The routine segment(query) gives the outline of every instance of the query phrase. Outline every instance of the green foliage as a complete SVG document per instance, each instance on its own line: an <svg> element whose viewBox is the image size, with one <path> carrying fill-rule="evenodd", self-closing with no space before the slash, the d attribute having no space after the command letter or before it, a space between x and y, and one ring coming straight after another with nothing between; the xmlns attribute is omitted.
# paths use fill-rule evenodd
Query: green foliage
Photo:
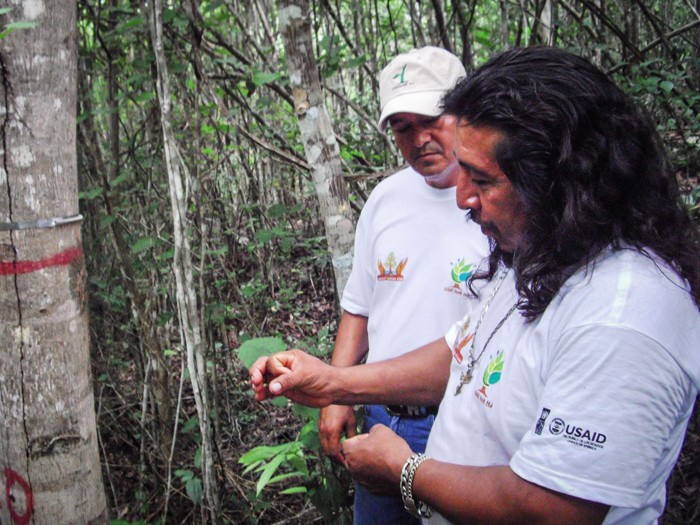
<svg viewBox="0 0 700 525"><path fill-rule="evenodd" d="M285 482L284 488L279 491L280 495L292 495L303 494L307 495L324 518L326 523L347 524L353 523L350 508L352 501L348 493L349 477L344 469L340 470L333 466L327 458L323 457L318 432L318 409L311 409L296 405L294 411L305 423L296 440L279 445L255 447L240 458L238 462L245 466L244 474L252 473L258 476L255 498L264 497L263 490L273 484ZM295 480L290 486L289 480Z"/></svg>
<svg viewBox="0 0 700 525"><path fill-rule="evenodd" d="M243 343L238 349L239 357L247 368L250 368L259 357L272 355L272 354L286 350L287 346L282 339L275 337L263 337L249 340Z"/></svg>
<svg viewBox="0 0 700 525"><path fill-rule="evenodd" d="M259 478L256 487L256 496L259 496L263 489L268 485L297 476L304 478L308 478L308 470L302 449L303 445L299 440L290 443L274 446L262 446L252 449L240 458L238 462L246 466L244 474L251 472L259 473ZM290 472L275 475L283 464L288 468ZM301 493L306 491L301 487L291 487L296 493L302 488Z"/></svg>
<svg viewBox="0 0 700 525"><path fill-rule="evenodd" d="M192 471L184 469L174 471L177 478L178 477L185 488L186 493L195 505L200 505L202 498L202 483L200 478L196 477Z"/></svg>

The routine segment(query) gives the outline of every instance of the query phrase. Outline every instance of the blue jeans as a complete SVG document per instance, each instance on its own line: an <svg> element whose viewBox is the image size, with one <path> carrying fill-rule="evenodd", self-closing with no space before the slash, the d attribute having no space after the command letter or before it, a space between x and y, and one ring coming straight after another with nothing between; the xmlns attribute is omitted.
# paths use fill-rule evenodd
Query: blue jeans
<svg viewBox="0 0 700 525"><path fill-rule="evenodd" d="M354 514L354 525L420 525L420 520L412 516L405 510L400 496L386 496L372 495L363 485L356 484L355 491ZM388 427L405 440L414 452L424 452L430 430L436 417L432 415L417 419L392 416L387 413L383 405L367 405L365 409L363 431L367 433L374 424L381 423Z"/></svg>

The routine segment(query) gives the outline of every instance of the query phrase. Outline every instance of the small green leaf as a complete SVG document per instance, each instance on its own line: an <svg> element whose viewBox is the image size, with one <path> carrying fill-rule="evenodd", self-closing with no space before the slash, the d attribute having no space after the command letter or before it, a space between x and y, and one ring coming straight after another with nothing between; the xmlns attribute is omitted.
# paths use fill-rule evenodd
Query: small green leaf
<svg viewBox="0 0 700 525"><path fill-rule="evenodd" d="M280 78L280 73L266 73L260 72L254 74L252 78L253 82L256 86L261 86L265 84L271 83Z"/></svg>
<svg viewBox="0 0 700 525"><path fill-rule="evenodd" d="M299 454L291 455L287 458L290 464L295 471L305 476L308 476L308 467L306 461L300 452ZM318 448L320 451L320 441Z"/></svg>
<svg viewBox="0 0 700 525"><path fill-rule="evenodd" d="M79 198L82 199L88 200L92 200L103 193L104 193L104 189L101 187L97 187L90 190L84 192L80 192L79 194Z"/></svg>
<svg viewBox="0 0 700 525"><path fill-rule="evenodd" d="M185 486L186 492L195 505L199 505L201 503L202 495L202 484L200 478L193 478L187 482Z"/></svg>
<svg viewBox="0 0 700 525"><path fill-rule="evenodd" d="M175 471L175 475L179 478L185 483L190 480L194 477L194 473L192 471L185 469L179 469Z"/></svg>
<svg viewBox="0 0 700 525"><path fill-rule="evenodd" d="M246 465L255 462L268 460L270 458L283 452L286 452L289 448L289 444L285 443L277 446L259 446L252 449L245 454L239 459L239 463Z"/></svg>
<svg viewBox="0 0 700 525"><path fill-rule="evenodd" d="M288 401L285 397L279 396L281 397L276 397L271 400L271 403L276 406L281 407L285 407L289 405Z"/></svg>
<svg viewBox="0 0 700 525"><path fill-rule="evenodd" d="M670 81L666 80L661 82L660 82L659 86L661 90L665 92L668 95L672 91L674 87L674 83Z"/></svg>
<svg viewBox="0 0 700 525"><path fill-rule="evenodd" d="M113 188L117 187L119 185L124 182L128 180L128 174L124 173L115 178L110 182L110 186Z"/></svg>
<svg viewBox="0 0 700 525"><path fill-rule="evenodd" d="M100 218L100 226L102 227L106 227L110 225L115 221L116 221L116 217L113 215L107 215Z"/></svg>
<svg viewBox="0 0 700 525"><path fill-rule="evenodd" d="M280 494L289 495L297 494L302 493L307 493L307 491L306 487L300 486L296 487L292 487L284 490L280 492Z"/></svg>
<svg viewBox="0 0 700 525"><path fill-rule="evenodd" d="M268 484L271 484L286 480L287 479L300 476L300 472L291 472L289 473L280 474L276 476L275 476L269 480Z"/></svg>
<svg viewBox="0 0 700 525"><path fill-rule="evenodd" d="M353 68L358 67L363 65L368 61L366 56L363 54L364 55L350 59L347 63L347 67L349 68Z"/></svg>
<svg viewBox="0 0 700 525"><path fill-rule="evenodd" d="M151 248L155 244L155 240L151 237L145 237L141 238L134 243L131 248L131 252L137 254L135 253L140 253L145 251Z"/></svg>
<svg viewBox="0 0 700 525"><path fill-rule="evenodd" d="M269 482L273 475L284 461L285 457L282 453L273 458L265 467L258 481L256 488L256 495L259 495L265 487Z"/></svg>
<svg viewBox="0 0 700 525"><path fill-rule="evenodd" d="M30 29L36 27L36 23L32 22L20 21L16 21L18 22L13 22L7 25L6 24L6 29Z"/></svg>
<svg viewBox="0 0 700 525"><path fill-rule="evenodd" d="M198 428L198 419L197 417L193 417L189 419L188 419L183 426L181 430L182 433L188 433L193 431Z"/></svg>
<svg viewBox="0 0 700 525"><path fill-rule="evenodd" d="M279 218L283 217L288 212L288 208L284 203L279 203L273 205L268 208L267 212L270 218Z"/></svg>

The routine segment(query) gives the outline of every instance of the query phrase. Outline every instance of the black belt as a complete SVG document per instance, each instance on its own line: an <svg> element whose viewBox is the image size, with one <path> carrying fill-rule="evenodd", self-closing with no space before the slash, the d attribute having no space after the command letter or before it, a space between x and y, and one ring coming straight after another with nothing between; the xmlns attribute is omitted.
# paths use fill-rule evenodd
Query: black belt
<svg viewBox="0 0 700 525"><path fill-rule="evenodd" d="M438 411L438 406L423 406L401 405L386 405L385 408L388 414L399 417L410 418L424 418L430 415L437 415Z"/></svg>

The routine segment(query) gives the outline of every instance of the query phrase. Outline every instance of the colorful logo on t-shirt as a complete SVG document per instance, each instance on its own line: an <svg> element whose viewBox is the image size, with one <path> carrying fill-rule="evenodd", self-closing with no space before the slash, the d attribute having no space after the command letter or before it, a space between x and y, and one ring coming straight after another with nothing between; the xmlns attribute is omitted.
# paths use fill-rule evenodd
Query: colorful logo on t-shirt
<svg viewBox="0 0 700 525"><path fill-rule="evenodd" d="M463 350L472 340L474 336L474 333L467 333L470 325L471 318L468 315L465 319L456 336L453 345L453 355L458 364L461 364L464 358Z"/></svg>
<svg viewBox="0 0 700 525"><path fill-rule="evenodd" d="M488 408L493 408L493 402L489 400L486 390L489 387L494 385L500 381L504 363L504 356L503 352L500 352L490 361L483 374L483 386L479 390L474 392L476 398L484 404Z"/></svg>
<svg viewBox="0 0 700 525"><path fill-rule="evenodd" d="M484 372L483 379L483 385L480 392L486 396L486 388L500 382L504 361L504 353L499 353L491 361Z"/></svg>
<svg viewBox="0 0 700 525"><path fill-rule="evenodd" d="M467 283L469 279L474 273L476 269L476 265L465 261L464 259L460 259L455 263L451 263L452 268L451 271L452 286L445 288L445 291L454 292L463 295L467 292Z"/></svg>
<svg viewBox="0 0 700 525"><path fill-rule="evenodd" d="M403 272L407 264L407 257L398 262L393 251L388 254L387 258L383 262L380 258L378 262L378 272L377 279L381 281L400 281L404 280Z"/></svg>

